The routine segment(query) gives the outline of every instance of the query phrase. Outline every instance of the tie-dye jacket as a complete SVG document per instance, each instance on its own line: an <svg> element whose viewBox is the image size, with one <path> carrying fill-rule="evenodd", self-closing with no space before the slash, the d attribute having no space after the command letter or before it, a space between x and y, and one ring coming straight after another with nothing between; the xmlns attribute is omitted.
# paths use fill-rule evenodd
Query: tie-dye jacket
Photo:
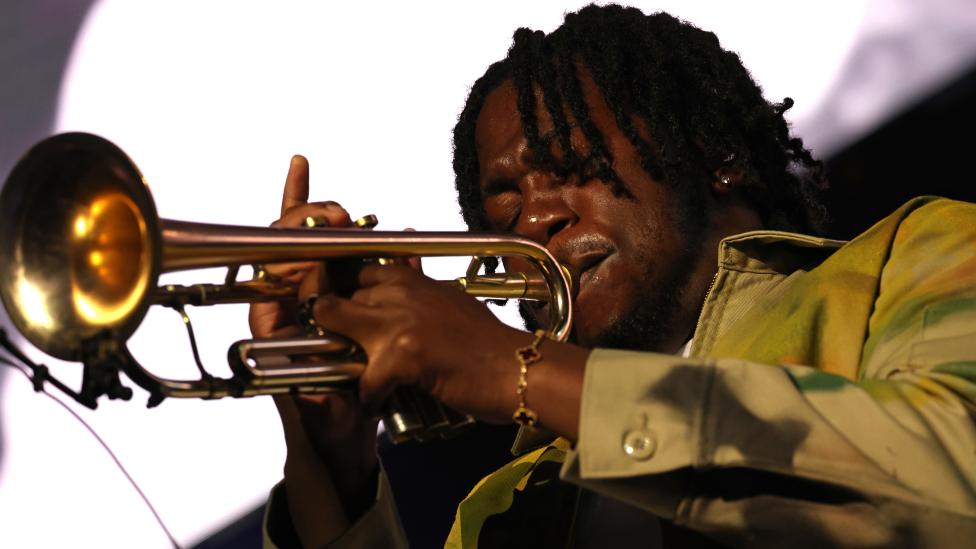
<svg viewBox="0 0 976 549"><path fill-rule="evenodd" d="M719 252L719 268L692 341L690 357L598 349L592 353L585 373L579 437L574 449L561 440L545 444L483 480L461 505L446 547L495 547L500 525L531 524L506 515L529 512L540 524L530 538L558 523L574 530L572 509L557 509L563 499L550 489L554 507L543 512L518 503L554 485L583 487L657 516L735 547L969 547L976 536L976 205L940 199L915 199L849 243L771 231L746 233L723 240ZM391 547L404 543L386 497L356 527L336 545ZM643 532L633 546L660 547L663 541ZM565 483L552 483L556 463Z"/></svg>

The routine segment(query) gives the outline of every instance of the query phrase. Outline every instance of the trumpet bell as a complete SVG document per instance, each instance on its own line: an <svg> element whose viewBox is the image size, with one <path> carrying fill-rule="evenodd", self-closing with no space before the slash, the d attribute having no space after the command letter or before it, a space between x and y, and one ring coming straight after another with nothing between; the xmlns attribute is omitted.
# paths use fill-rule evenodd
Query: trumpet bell
<svg viewBox="0 0 976 549"><path fill-rule="evenodd" d="M91 134L71 133L48 138L30 150L15 167L0 194L0 296L16 328L41 351L68 362L83 360L83 343L100 334L118 341L125 341L138 327L148 309L159 272L160 242L159 222L151 195L134 163L115 144Z"/></svg>

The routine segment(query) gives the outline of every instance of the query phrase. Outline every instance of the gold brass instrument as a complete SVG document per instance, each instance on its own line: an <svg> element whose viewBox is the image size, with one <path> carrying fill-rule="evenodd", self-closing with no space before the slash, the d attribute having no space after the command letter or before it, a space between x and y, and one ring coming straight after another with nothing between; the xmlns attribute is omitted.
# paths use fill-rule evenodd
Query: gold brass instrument
<svg viewBox="0 0 976 549"><path fill-rule="evenodd" d="M269 280L235 281L241 265L312 260L402 258L417 256L472 256L472 262L465 276L446 282L474 296L504 299L530 299L548 302L551 319L550 338L565 340L572 320L569 276L542 245L508 234L452 232L392 232L329 228L295 229L215 225L160 219L145 181L135 164L113 143L91 134L69 133L48 138L31 149L13 169L0 195L0 296L15 327L42 352L63 360L84 363L83 387L71 397L94 409L98 397L129 399L132 391L120 382L119 371L150 393L150 407L167 397L212 399L266 394L323 392L350 389L365 366L365 359L355 342L336 334L300 338L243 340L232 345L228 353L232 376L224 379L208 374L193 351L202 377L192 381L160 378L140 366L125 345L152 305L169 306L185 316L184 306L294 299L295 289ZM220 266L229 267L225 283L157 286L161 273ZM521 257L534 266L538 274L479 275L484 258ZM387 429L406 434L416 427L399 428L391 424L412 422L410 415L394 411L387 419ZM434 423L456 422L456 412L440 410Z"/></svg>

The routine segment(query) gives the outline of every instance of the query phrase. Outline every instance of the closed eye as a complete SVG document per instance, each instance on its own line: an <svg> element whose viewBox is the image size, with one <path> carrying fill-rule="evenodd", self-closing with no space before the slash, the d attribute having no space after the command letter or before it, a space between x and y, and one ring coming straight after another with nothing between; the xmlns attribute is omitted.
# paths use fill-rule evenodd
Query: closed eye
<svg viewBox="0 0 976 549"><path fill-rule="evenodd" d="M489 182L482 187L483 202L490 219L495 227L506 232L511 232L515 227L521 213L521 192L516 182L509 179L496 179Z"/></svg>
<svg viewBox="0 0 976 549"><path fill-rule="evenodd" d="M516 226L521 215L521 208L519 208L505 225L503 232L513 232Z"/></svg>

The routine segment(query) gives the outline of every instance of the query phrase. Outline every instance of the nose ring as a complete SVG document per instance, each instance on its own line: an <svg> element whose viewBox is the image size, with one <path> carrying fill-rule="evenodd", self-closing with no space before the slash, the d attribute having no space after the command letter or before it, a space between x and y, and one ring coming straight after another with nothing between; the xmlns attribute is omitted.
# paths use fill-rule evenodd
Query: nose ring
<svg viewBox="0 0 976 549"><path fill-rule="evenodd" d="M539 219L538 216L534 215L530 215L527 219L529 223L537 223Z"/></svg>

